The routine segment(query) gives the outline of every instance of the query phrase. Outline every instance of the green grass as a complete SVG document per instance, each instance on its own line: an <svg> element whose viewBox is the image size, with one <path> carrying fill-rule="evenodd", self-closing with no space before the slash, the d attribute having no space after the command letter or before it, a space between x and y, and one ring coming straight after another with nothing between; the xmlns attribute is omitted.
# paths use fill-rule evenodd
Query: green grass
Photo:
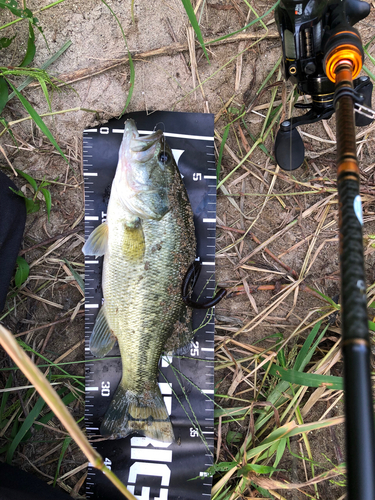
<svg viewBox="0 0 375 500"><path fill-rule="evenodd" d="M250 405L233 407L226 410L215 410L215 418L221 417L221 425L235 421L241 423L250 417L253 421L251 434L237 433L235 441L238 451L233 462L224 464L220 462L208 471L215 476L214 499L221 498L220 493L226 491L224 498L231 498L229 492L244 491L247 487L265 484L262 480L263 475L269 480L285 453L291 437L297 435L302 435L308 447L307 432L338 424L338 419L331 419L304 424L301 416L299 398L304 386L312 388L319 386L313 373L303 371L308 365L326 331L327 327L319 333L320 322L310 333L295 357L293 367L288 370L278 365L280 358L273 357L273 362L263 365L265 373L261 382L264 393L260 400L266 402L266 407L258 407L255 399ZM299 416L296 422L282 423L294 413ZM234 447L233 434L227 434L227 446ZM281 426L275 427L274 416L279 415ZM256 480L251 481L247 476L252 472L256 472ZM339 385L327 386L333 390L342 389L341 380ZM327 377L328 385L339 377ZM298 457L302 461L312 461L310 457ZM243 464L251 460L251 464L244 467ZM292 376L283 376L287 371ZM310 464L314 476L313 464Z"/></svg>
<svg viewBox="0 0 375 500"><path fill-rule="evenodd" d="M217 339L217 355L214 363L217 376L215 414L217 434L221 433L222 443L216 450L215 465L206 472L214 477L213 500L234 500L259 493L261 497L283 499L282 490L289 486L276 481L279 473L291 474L284 465L292 456L301 468L306 467L310 479L315 481L328 480L341 484L345 479L343 464L335 465L322 455L314 456L311 444L315 438L315 431L332 428L342 422L341 417L319 419L310 411L305 415L307 404L324 389L328 404L339 400L342 383L342 378L331 373L339 354L339 346L325 338L331 334L327 318L341 308L327 295L316 289L321 299L321 306L311 310L294 331L285 336L275 327L271 334L251 343L232 346L230 342L238 339L239 330L226 332L226 346L232 354L232 358L226 357L221 350L221 339ZM269 101L268 110L258 132L254 133L248 122L246 110L235 103L218 125L221 137L218 145L219 155L217 166L218 190L233 181L244 166L251 172L254 154L272 161L273 136L282 114L282 106L272 106L280 93L278 88L269 86L281 79L279 58L255 93L254 103L265 95ZM5 0L0 0L0 9L11 6L16 19L0 28L0 30L19 22L28 23L28 37L25 41L25 50L14 69L0 67L0 112L5 115L10 99L17 99L29 116L59 152L63 154L44 121L22 93L30 81L38 81L51 116L51 91L57 90L46 69L68 48L69 41L40 68L31 68L35 52L35 36L40 36L39 25L34 13L22 12L18 2L5 5ZM30 403L28 417L23 416L21 400L10 399L10 392L0 394L0 433L9 425L2 451L10 462L20 447L29 441L33 425L37 429L54 419L53 412L44 410L44 400L31 389L22 391L22 404ZM316 187L311 177L294 175L287 178L278 177L277 189L262 193L227 192L226 197L258 199L263 203L252 208L256 214L262 210L263 204L281 198L292 204L290 200L337 193L335 187ZM40 354L36 348L20 340L19 344L39 361L39 367L50 370L50 379L61 383L57 391L66 407L79 400L84 388L83 376L70 374L70 367L84 363L80 361L54 363L47 355ZM280 2L275 3L262 15L255 11L252 3L244 0L242 7L250 8L255 18L240 29L217 38L215 42L227 39L256 25L264 41L268 31L265 22ZM203 36L204 28L203 3L201 15L197 17L189 0L184 0L183 5L203 51L208 59L207 46ZM123 29L116 14L104 0L119 27L129 56L130 86L123 112L127 109L136 83L134 65ZM20 172L33 189L32 202L37 203L37 191L42 193L48 214L53 202L43 190L49 186ZM210 73L197 88L206 85L236 61L239 56L236 48L232 57ZM0 369L7 389L12 387L19 372L15 366L7 366ZM244 380L238 391L228 395L228 382L236 371L242 370ZM71 442L69 437L64 437L59 452L54 482L58 481L59 473L67 450ZM252 142L249 152L245 152L235 130L239 123ZM240 161L229 170L226 159L225 145L235 148ZM16 284L20 287L29 274L25 262L19 259ZM195 414L185 393L188 406L183 406L192 426L202 434ZM312 484L301 489L305 498L318 498L319 489ZM245 241L245 234L223 249L222 254L237 248ZM68 259L66 263L82 290L82 278ZM275 171L264 163L257 166L263 174L276 177ZM190 381L175 368L174 373L181 388ZM8 132L12 135L12 127L3 116L0 120L3 126L0 136ZM287 226L290 231L302 222L297 212ZM12 311L23 303L14 289ZM297 454L292 446L296 436L304 451ZM36 293L51 285L52 280L39 282ZM0 47L9 47L14 41L10 38L2 37ZM294 89L289 89L287 104L295 102ZM25 79L18 87L12 82L15 77ZM64 0L58 0L40 10L50 9ZM254 223L245 221L247 233ZM259 40L241 52L257 47ZM134 1L131 0L131 11L134 23ZM294 189L283 192L281 188L290 185ZM370 330L375 332L375 323L369 321ZM233 276L237 276L238 270L233 268ZM370 69L364 68L374 79ZM272 304L274 297L266 299ZM0 320L7 318L7 312Z"/></svg>

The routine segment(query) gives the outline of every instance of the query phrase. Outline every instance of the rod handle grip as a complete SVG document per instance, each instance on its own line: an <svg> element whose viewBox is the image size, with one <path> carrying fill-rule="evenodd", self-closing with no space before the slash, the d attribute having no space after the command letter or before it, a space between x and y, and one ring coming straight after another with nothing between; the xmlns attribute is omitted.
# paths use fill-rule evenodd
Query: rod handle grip
<svg viewBox="0 0 375 500"><path fill-rule="evenodd" d="M359 192L359 179L355 179L355 175L343 175L339 177L338 186L340 208L340 219L339 223L340 229L341 279L341 309L343 341L354 338L369 341L364 264L362 225L362 210Z"/></svg>

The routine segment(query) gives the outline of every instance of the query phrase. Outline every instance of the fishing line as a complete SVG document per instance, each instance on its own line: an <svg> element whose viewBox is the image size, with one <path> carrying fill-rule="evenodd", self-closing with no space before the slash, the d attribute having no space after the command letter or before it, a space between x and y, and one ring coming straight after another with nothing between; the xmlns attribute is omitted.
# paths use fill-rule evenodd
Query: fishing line
<svg viewBox="0 0 375 500"><path fill-rule="evenodd" d="M198 420L191 405L183 385L179 379L176 374L177 372L181 374L170 362L169 365L172 370L186 400L188 404L193 416L195 420L195 422L185 408L181 400L176 392L172 387L172 392L192 425L199 433L201 439L205 446L207 451L213 456L213 453L208 444L204 436ZM166 382L168 382L164 374L160 370L159 372L160 374Z"/></svg>

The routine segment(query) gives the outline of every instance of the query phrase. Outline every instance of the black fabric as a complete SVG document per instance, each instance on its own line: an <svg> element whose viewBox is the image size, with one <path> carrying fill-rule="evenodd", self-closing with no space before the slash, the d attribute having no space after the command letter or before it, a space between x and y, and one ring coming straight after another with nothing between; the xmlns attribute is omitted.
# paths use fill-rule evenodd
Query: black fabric
<svg viewBox="0 0 375 500"><path fill-rule="evenodd" d="M48 485L41 480L31 474L17 468L4 463L0 463L0 500L67 500L72 497L58 489Z"/></svg>
<svg viewBox="0 0 375 500"><path fill-rule="evenodd" d="M12 192L10 188L17 189L15 185L7 176L0 172L0 312L3 310L9 285L15 266L16 260L20 247L24 230L26 217L26 212L25 203L23 199ZM0 500L65 500L69 497L62 492L47 485L36 477L21 470L4 463L0 463Z"/></svg>
<svg viewBox="0 0 375 500"><path fill-rule="evenodd" d="M10 187L17 190L15 184L4 174L0 172L0 314L3 309L9 285L15 266L22 239L26 217L26 209L24 199L23 199L11 191Z"/></svg>

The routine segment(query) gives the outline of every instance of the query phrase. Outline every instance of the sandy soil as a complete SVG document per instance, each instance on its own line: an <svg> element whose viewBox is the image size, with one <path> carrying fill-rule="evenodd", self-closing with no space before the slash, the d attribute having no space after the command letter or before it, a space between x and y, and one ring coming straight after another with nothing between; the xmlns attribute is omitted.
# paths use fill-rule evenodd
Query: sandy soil
<svg viewBox="0 0 375 500"><path fill-rule="evenodd" d="M61 319L68 310L71 314L83 297L60 260L64 257L77 264L76 269L83 275L82 256L84 201L81 156L82 133L84 129L121 114L129 91L130 75L128 63L119 64L118 60L126 57L127 52L118 24L106 6L100 0L67 0L47 10L38 11L49 3L45 0L29 0L26 5L37 14L45 39L37 32L37 51L33 65L40 66L69 39L73 44L49 69L50 74L70 85L63 85L52 96L52 110L66 112L44 119L70 161L70 169L31 120L14 125L13 132L22 145L17 151L8 134L0 139L11 163L36 178L53 180L51 217L48 222L45 210L28 216L23 249L38 245L24 254L29 263L36 263L23 291L30 294L8 301L7 307L16 307L3 320L15 334ZM188 50L178 50L179 44L186 44L188 21L181 0L134 0L135 23L131 17L131 1L108 0L108 4L117 15L126 35L128 46L134 57L135 83L129 111L157 109L215 113L217 131L220 136L234 109L249 104L282 53L272 13L264 21L269 24L267 33L259 24L247 30L248 40L233 39L209 48L210 64L197 46L196 52L199 81L204 84L195 91ZM298 217L298 223L268 247L299 274L311 241L306 239L296 250L292 247L317 230L322 209L303 219L302 212L328 194L284 197L285 206L273 197L265 206L252 231L262 242ZM306 277L306 282L331 297L339 294L336 204L332 206L325 222L335 221L320 233L313 253L324 243ZM280 275L253 271L234 270L234 265L257 246L250 238L228 251L223 251L238 235L218 230L217 281L226 286L241 284L245 277L249 285L280 283ZM54 359L73 348L64 361L83 360L83 315L79 314L75 319L25 336L27 342L40 349L49 333L45 354ZM286 338L312 308L322 306L318 299L301 292L294 298L289 296L265 323L236 339L251 343L277 330ZM212 0L203 9L201 25L204 38L215 38L239 29L245 24L247 16L254 18L243 2ZM272 161L257 148L246 169L239 169L226 185L232 193L267 193L273 177L263 171L262 167L274 168ZM52 447L46 442L56 439L53 431L34 431L32 444L23 444L13 463L39 475L54 476L58 453L40 460L37 471L22 457L27 456L33 463ZM247 195L235 198L246 218L218 191L218 224L244 230L253 222L260 207L258 198ZM270 303L272 292L254 293L251 304L246 295L224 301L216 310L224 325L234 318L242 326ZM330 433L329 429L311 435L312 454L317 462L325 463L324 453L336 463L343 454L342 427ZM335 186L335 150L312 159L294 174L297 183L323 176L333 180L327 186ZM27 41L28 25L24 21L3 30L1 36L17 36L13 44L2 52L3 64L15 66L22 60ZM23 92L39 113L49 112L41 88L33 84ZM365 196L365 234L375 234L373 192ZM370 132L359 156L363 168L370 167L374 156L374 133ZM71 445L61 468L62 474L85 462L83 456ZM291 474L289 479L302 481L306 479L300 463L288 454L283 465ZM304 136L308 156L327 150L332 144ZM6 109L5 118L14 122L25 115L25 110L14 99ZM365 44L373 37L374 11L370 17L358 25ZM264 252L254 255L255 266L283 272ZM321 499L339 499L343 489L330 485L319 485ZM231 133L227 144L241 159L245 148L237 131ZM248 114L245 121L255 137L260 131L264 119L257 114ZM321 123L303 128L305 132L329 141L329 135ZM237 163L227 149L223 156L222 175L228 174ZM68 233L76 230L66 242L60 239L56 249L45 257L51 238ZM373 249L369 246L366 263L369 284L374 283ZM274 4L272 0L251 2L259 15L265 12ZM306 418L311 422L325 411L328 403L321 401ZM279 193L291 187L280 175L272 188ZM371 190L374 184L373 169L369 168L363 178ZM70 490L84 474L84 469L65 482ZM3 25L13 18L8 12L0 11L0 20ZM257 105L269 103L269 90L258 99ZM36 299L29 292L60 305L62 309ZM239 70L239 52L244 51L240 76L236 84L236 74ZM331 410L330 416L343 414L341 403ZM82 415L84 406L77 404L73 409L75 415ZM274 136L270 135L265 145L271 152ZM41 292L38 288L47 277L52 278ZM221 112L230 99L232 111ZM161 48L161 55L143 55ZM5 383L6 377L0 372L0 386ZM327 123L334 133L335 125L332 119ZM301 448L296 444L292 451L301 454ZM117 67L101 71L112 62ZM286 498L302 498L298 492ZM84 369L71 366L79 375ZM217 330L219 337L230 331ZM281 86L276 97L281 98ZM243 180L237 178L249 172Z"/></svg>

